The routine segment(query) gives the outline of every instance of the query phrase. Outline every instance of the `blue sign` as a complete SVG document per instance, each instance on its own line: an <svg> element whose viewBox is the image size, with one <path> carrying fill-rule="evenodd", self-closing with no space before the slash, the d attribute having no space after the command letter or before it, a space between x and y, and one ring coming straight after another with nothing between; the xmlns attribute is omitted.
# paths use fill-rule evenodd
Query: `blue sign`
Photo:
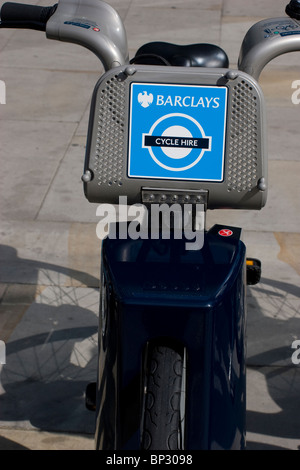
<svg viewBox="0 0 300 470"><path fill-rule="evenodd" d="M227 87L221 86L176 85L168 84L131 83L131 90L129 138L128 167L128 176L136 178L214 181L219 182L223 180L227 101Z"/></svg>

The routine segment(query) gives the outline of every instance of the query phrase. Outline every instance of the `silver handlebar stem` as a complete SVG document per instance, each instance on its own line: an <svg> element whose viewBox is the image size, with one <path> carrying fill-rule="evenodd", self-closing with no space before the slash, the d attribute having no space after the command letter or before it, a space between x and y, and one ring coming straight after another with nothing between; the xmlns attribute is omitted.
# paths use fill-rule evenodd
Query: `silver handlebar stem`
<svg viewBox="0 0 300 470"><path fill-rule="evenodd" d="M68 0L59 0L56 11L46 24L46 34L47 38L78 44L92 51L100 60L106 70L122 65L128 62L128 49L126 32L122 20L114 8L101 0Z"/></svg>
<svg viewBox="0 0 300 470"><path fill-rule="evenodd" d="M246 34L241 47L238 62L238 68L247 73L257 80L265 66L273 59L278 56L289 52L300 51L300 22L294 19L287 17L265 19L252 26Z"/></svg>

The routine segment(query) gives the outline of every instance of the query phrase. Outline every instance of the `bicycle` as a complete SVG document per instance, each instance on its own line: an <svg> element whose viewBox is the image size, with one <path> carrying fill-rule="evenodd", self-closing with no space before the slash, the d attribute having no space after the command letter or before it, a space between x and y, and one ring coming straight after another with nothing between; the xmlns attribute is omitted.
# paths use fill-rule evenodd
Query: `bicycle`
<svg viewBox="0 0 300 470"><path fill-rule="evenodd" d="M206 210L224 208L259 210L265 205L267 192L266 132L263 94L257 81L265 65L279 54L300 49L300 6L298 1L292 0L287 7L288 17L264 20L253 26L246 35L241 48L238 70L230 70L226 53L218 47L210 44L178 45L162 43L149 43L140 48L135 57L129 62L125 29L118 15L110 6L99 0L90 0L88 5L75 0L60 0L58 4L49 8L7 3L1 9L1 27L20 27L45 31L48 38L77 43L93 51L105 66L105 73L99 80L93 93L83 178L85 196L91 202L116 205L125 194L127 205L137 208L143 206L144 218L129 222L112 224L109 236L104 239L102 249L98 382L87 388L87 406L96 410L96 449L176 450L209 449L245 449L246 378L245 313L246 284L259 283L261 268L259 260L247 258L240 227L216 225L207 231L205 225ZM152 219L155 208L163 207L165 212Z"/></svg>

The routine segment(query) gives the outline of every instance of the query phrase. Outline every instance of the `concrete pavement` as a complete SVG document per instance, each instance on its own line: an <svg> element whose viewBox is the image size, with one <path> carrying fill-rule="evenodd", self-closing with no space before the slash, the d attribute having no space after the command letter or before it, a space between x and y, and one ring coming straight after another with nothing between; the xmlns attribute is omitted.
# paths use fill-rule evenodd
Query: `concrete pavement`
<svg viewBox="0 0 300 470"><path fill-rule="evenodd" d="M1 167L0 190L0 337L7 345L6 365L0 367L0 449L93 449L94 415L85 409L83 396L86 383L95 380L96 372L98 290L100 243L96 236L96 206L85 201L81 183L91 92L103 69L97 58L79 46L47 40L42 32L17 30L0 30L0 79L6 83L6 104L0 104L0 155ZM266 97L268 118L269 168L270 186L267 205L261 212L217 211L208 215L208 225L218 222L245 227L244 237L250 256L261 258L263 269L262 283L248 289L248 433L248 449L298 449L300 445L300 366L292 363L292 342L300 338L300 169L299 132L300 106L292 103L292 83L300 78L300 52L277 58L266 67L260 82ZM109 0L123 18L127 30L131 57L140 45L148 41L159 40L182 43L212 42L223 47L229 56L231 66L236 67L240 44L249 26L263 18L283 16L287 0L184 0ZM38 4L49 5L48 1L41 0Z"/></svg>

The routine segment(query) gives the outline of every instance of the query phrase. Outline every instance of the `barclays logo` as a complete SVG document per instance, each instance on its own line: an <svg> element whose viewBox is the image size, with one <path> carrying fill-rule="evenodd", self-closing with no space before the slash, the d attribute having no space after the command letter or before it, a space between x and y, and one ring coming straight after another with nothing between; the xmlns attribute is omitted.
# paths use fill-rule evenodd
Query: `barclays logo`
<svg viewBox="0 0 300 470"><path fill-rule="evenodd" d="M215 109L220 107L219 97L203 97L201 96L197 98L193 96L172 96L170 95L166 96L162 95L158 95L155 99L155 105L158 106L164 106L164 107L168 105L172 107L187 108L196 108L200 107L205 108L213 108ZM147 90L139 93L137 98L139 103L143 108L147 108L154 102L154 98L152 93L147 94Z"/></svg>
<svg viewBox="0 0 300 470"><path fill-rule="evenodd" d="M153 94L151 93L148 95L146 91L142 92L141 91L138 95L138 101L142 107L146 108L150 106L153 102Z"/></svg>

